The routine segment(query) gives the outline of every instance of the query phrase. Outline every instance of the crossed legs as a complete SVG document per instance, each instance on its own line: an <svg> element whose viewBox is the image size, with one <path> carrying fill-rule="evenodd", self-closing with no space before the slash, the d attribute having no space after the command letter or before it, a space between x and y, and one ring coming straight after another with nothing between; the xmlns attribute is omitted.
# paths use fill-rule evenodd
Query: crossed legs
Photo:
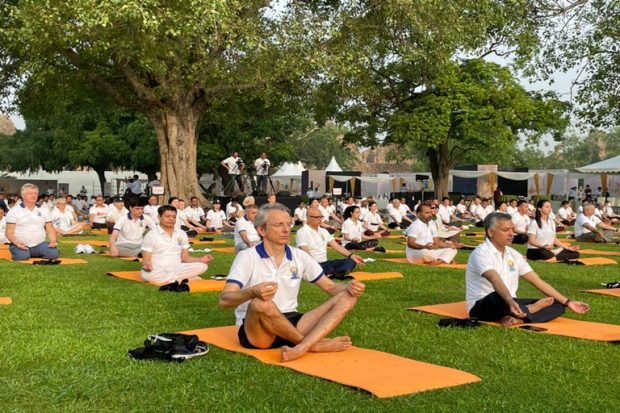
<svg viewBox="0 0 620 413"><path fill-rule="evenodd" d="M243 327L250 343L258 348L270 348L278 336L294 344L292 347L286 346L281 347L281 358L283 362L294 360L302 356L307 352L332 352L343 351L351 346L351 339L345 336L326 339L325 337L335 329L355 306L357 299L344 291L337 294L321 305L303 315L296 327L281 313L273 302L254 299L250 302Z"/></svg>

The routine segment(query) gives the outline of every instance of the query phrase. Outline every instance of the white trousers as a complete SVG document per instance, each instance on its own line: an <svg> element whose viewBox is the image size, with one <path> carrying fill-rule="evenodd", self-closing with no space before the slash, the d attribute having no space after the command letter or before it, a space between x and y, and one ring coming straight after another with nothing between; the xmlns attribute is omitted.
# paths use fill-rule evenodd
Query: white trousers
<svg viewBox="0 0 620 413"><path fill-rule="evenodd" d="M151 272L141 271L141 276L146 282L161 283L171 283L177 281L179 282L186 278L190 280L200 278L200 275L206 272L208 268L207 264L200 262L194 262L190 263L181 263L173 267L169 267L161 268L155 267Z"/></svg>
<svg viewBox="0 0 620 413"><path fill-rule="evenodd" d="M453 261L457 253L457 250L452 248L442 248L438 249L432 250L427 249L417 250L407 249L407 260L412 263L417 264L425 264L433 262L439 259L440 260L446 263L449 263Z"/></svg>

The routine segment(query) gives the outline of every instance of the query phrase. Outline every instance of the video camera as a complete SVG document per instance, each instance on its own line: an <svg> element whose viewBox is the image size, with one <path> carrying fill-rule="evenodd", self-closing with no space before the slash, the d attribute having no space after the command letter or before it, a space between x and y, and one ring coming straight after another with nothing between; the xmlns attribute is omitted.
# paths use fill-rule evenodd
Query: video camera
<svg viewBox="0 0 620 413"><path fill-rule="evenodd" d="M239 167L240 166L244 164L244 161L240 158L239 157L236 161L236 163Z"/></svg>

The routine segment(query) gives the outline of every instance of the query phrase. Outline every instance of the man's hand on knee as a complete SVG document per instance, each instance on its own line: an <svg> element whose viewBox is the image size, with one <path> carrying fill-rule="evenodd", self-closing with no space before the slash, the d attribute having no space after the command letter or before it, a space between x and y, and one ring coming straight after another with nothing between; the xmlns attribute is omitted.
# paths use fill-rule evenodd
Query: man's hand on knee
<svg viewBox="0 0 620 413"><path fill-rule="evenodd" d="M354 280L349 284L348 285L346 291L352 296L357 298L361 296L365 289L365 284L362 283L356 280Z"/></svg>

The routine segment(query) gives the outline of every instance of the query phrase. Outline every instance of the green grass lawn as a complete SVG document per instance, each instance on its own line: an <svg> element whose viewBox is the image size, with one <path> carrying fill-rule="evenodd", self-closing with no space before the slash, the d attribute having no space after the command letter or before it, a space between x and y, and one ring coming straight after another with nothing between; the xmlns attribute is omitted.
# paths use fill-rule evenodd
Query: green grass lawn
<svg viewBox="0 0 620 413"><path fill-rule="evenodd" d="M11 296L14 304L0 307L0 411L7 412L105 411L110 412L313 411L477 412L490 411L617 412L620 348L616 345L485 326L471 330L437 327L438 316L405 311L407 307L464 300L464 271L394 264L379 261L365 266L366 271L402 271L404 279L367 282L367 289L358 306L336 332L351 336L355 345L467 371L483 379L479 383L381 400L361 391L278 367L263 364L250 357L213 348L207 356L180 363L129 361L126 350L139 347L148 334L234 324L233 311L217 308L218 293L180 294L159 292L156 288L104 275L109 270L137 270L141 264L92 255L84 257L90 265L56 266L32 266L0 261L0 296ZM600 288L599 283L620 280L618 266L589 267L534 263L533 268L568 297L589 302L593 309L585 316L567 314L578 319L620 324L620 299L577 292L586 288ZM315 306L327 298L318 288L305 284L300 296L301 312ZM230 254L214 253L215 258L207 274L226 273L234 257ZM519 296L541 296L526 283L522 284ZM72 244L60 243L63 257L75 257ZM386 248L405 249L396 239L381 242ZM466 262L469 252L458 252L457 261ZM597 249L619 249L611 244ZM365 254L378 259L380 254Z"/></svg>

